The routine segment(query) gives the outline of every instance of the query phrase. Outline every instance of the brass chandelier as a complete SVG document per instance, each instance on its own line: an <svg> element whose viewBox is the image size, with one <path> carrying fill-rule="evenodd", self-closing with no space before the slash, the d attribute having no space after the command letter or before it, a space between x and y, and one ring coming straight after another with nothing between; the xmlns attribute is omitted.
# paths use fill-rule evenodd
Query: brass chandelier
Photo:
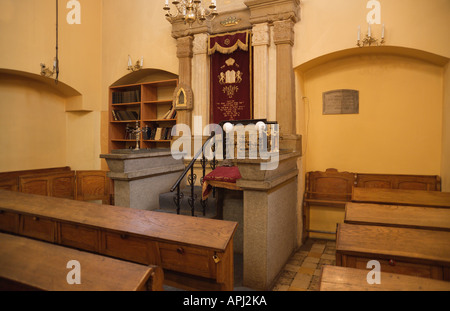
<svg viewBox="0 0 450 311"><path fill-rule="evenodd" d="M218 15L216 3L216 0L212 0L208 8L204 8L201 0L176 0L172 1L172 5L176 6L176 11L173 15L171 12L171 8L169 5L169 0L165 0L165 5L163 9L167 12L165 15L170 22L172 22L177 19L180 18L191 27L196 20L200 25L206 20L212 20Z"/></svg>

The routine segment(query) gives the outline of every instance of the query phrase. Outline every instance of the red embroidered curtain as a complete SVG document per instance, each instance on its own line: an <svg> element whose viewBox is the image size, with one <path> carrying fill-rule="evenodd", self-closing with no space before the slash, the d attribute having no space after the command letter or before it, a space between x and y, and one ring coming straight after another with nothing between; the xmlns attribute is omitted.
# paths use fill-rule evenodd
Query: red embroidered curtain
<svg viewBox="0 0 450 311"><path fill-rule="evenodd" d="M211 121L217 124L223 121L236 120L247 120L253 118L252 99L252 67L251 56L250 31L239 32L219 35L209 37L208 51L211 56Z"/></svg>

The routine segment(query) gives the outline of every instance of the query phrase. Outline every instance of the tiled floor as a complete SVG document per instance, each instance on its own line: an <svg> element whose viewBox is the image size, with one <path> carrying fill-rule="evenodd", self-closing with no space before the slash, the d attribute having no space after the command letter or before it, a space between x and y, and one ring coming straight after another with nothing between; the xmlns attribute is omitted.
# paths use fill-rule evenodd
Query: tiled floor
<svg viewBox="0 0 450 311"><path fill-rule="evenodd" d="M333 241L314 239L309 239L301 247L291 258L285 266L283 270L280 274L272 291L315 291L319 290L319 284L322 265L335 265L335 249L336 243Z"/></svg>

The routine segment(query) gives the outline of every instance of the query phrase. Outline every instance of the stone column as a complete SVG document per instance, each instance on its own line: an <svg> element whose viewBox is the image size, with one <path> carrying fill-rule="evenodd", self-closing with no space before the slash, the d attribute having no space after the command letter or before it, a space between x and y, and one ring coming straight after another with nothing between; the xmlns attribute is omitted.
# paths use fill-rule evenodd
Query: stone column
<svg viewBox="0 0 450 311"><path fill-rule="evenodd" d="M295 23L290 19L277 21L274 22L274 42L277 48L277 82L276 86L277 110L277 118L280 128L280 135L295 135L296 131L296 114L295 91L295 80L293 68L292 53L292 47L294 43L294 33L293 28Z"/></svg>
<svg viewBox="0 0 450 311"><path fill-rule="evenodd" d="M210 99L209 58L207 51L207 43L208 35L205 33L201 33L194 36L193 45L192 74L192 88L194 95L194 99L193 116L202 116L202 123L194 125L197 131L201 131L209 122L209 103ZM194 134L202 135L202 131Z"/></svg>
<svg viewBox="0 0 450 311"><path fill-rule="evenodd" d="M254 77L253 85L254 89L254 119L268 119L268 113L269 83L269 57L268 50L270 43L270 29L268 23L254 24L253 29L252 43L253 47Z"/></svg>
<svg viewBox="0 0 450 311"><path fill-rule="evenodd" d="M192 80L192 61L193 53L192 49L193 37L191 36L185 36L177 39L177 56L179 59L179 84L183 85L190 88ZM179 110L177 113L177 123L181 124L185 124L191 127L192 119L192 111L188 110Z"/></svg>

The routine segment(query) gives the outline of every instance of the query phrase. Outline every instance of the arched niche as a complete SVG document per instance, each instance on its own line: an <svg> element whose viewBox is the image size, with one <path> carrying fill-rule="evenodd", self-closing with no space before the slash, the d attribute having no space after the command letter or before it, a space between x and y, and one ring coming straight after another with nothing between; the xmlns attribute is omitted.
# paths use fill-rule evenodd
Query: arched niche
<svg viewBox="0 0 450 311"><path fill-rule="evenodd" d="M48 92L53 92L58 95L65 99L66 104L65 108L66 112L83 111L87 112L92 111L87 109L83 109L83 101L81 93L72 87L60 81L56 83L54 79L49 78L39 75L21 71L6 69L0 69L0 75L7 79L8 77L16 79L23 79L24 82L29 81L33 81L42 84Z"/></svg>
<svg viewBox="0 0 450 311"><path fill-rule="evenodd" d="M148 68L144 69L138 71L132 72L120 78L111 85L111 87L122 85L134 84L141 83L158 81L165 80L174 79L178 79L178 75L163 70L157 69Z"/></svg>
<svg viewBox="0 0 450 311"><path fill-rule="evenodd" d="M442 122L447 117L442 107L444 95L446 90L444 73L449 63L448 58L420 50L393 46L382 46L378 47L352 48L320 56L296 67L297 79L297 118L303 123L298 126L302 133L308 148L306 154L306 170L323 170L329 167L334 167L342 170L389 174L416 174L431 175L440 173ZM359 94L359 113L327 115L323 113L323 96L325 92L343 89L357 90Z"/></svg>
<svg viewBox="0 0 450 311"><path fill-rule="evenodd" d="M416 49L393 46L373 46L375 47L353 48L342 50L319 56L296 67L295 69L301 72L305 72L315 67L328 62L348 57L362 56L367 55L393 55L403 57L408 57L431 63L435 65L443 67L449 62L448 58L439 55Z"/></svg>

